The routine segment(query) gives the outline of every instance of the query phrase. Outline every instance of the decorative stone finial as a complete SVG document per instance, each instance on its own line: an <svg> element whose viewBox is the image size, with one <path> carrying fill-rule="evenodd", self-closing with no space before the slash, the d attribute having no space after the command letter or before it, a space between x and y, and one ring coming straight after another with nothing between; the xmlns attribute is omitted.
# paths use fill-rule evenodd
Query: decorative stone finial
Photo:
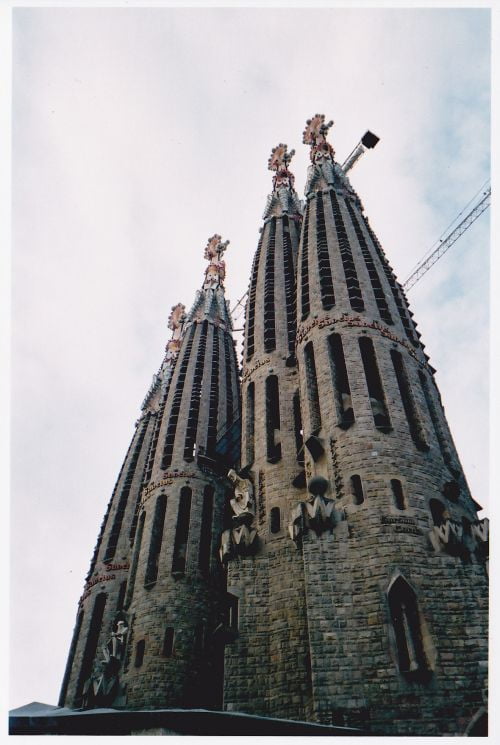
<svg viewBox="0 0 500 745"><path fill-rule="evenodd" d="M168 328L173 331L173 338L178 338L181 329L185 318L185 307L182 303L178 303L178 304L172 307L171 312L168 319Z"/></svg>
<svg viewBox="0 0 500 745"><path fill-rule="evenodd" d="M326 123L324 114L315 114L313 118L307 120L305 129L303 133L303 143L311 146L310 157L313 163L321 162L324 159L333 160L335 153L331 145L326 140L326 136L330 127L334 124L333 119Z"/></svg>
<svg viewBox="0 0 500 745"><path fill-rule="evenodd" d="M202 289L208 289L217 287L222 285L225 277L225 262L221 259L229 243L229 239L223 243L220 235L214 234L208 241L204 254L204 258L210 262L205 271L205 281Z"/></svg>
<svg viewBox="0 0 500 745"><path fill-rule="evenodd" d="M268 161L268 169L276 172L273 181L273 186L275 190L281 187L286 187L293 188L295 179L294 175L287 169L295 153L295 149L288 152L288 145L281 143L272 149L271 155Z"/></svg>

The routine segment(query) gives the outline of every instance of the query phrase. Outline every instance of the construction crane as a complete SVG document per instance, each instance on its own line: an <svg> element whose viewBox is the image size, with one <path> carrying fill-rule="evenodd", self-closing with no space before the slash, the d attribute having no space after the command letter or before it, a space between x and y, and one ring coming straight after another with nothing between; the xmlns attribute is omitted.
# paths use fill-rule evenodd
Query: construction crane
<svg viewBox="0 0 500 745"><path fill-rule="evenodd" d="M479 200L455 228L445 237L439 239L438 245L425 259L421 261L403 284L402 287L406 291L412 288L419 280L477 219L490 205L491 191L491 186L481 193ZM452 225L459 218L468 205L466 206L453 222Z"/></svg>

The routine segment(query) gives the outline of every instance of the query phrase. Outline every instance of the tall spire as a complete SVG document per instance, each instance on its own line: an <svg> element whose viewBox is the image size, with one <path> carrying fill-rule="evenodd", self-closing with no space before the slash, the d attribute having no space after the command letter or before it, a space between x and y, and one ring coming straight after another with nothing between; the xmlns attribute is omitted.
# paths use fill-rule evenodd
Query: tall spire
<svg viewBox="0 0 500 745"><path fill-rule="evenodd" d="M224 293L224 282L226 270L225 263L222 258L229 244L229 239L223 242L220 234L215 234L208 239L204 252L204 258L210 262L205 270L204 279L202 289L197 291L194 302L186 317L185 331L188 324L194 321L210 320L217 324L221 324L226 329L232 329L232 323L228 306Z"/></svg>
<svg viewBox="0 0 500 745"><path fill-rule="evenodd" d="M288 152L288 146L283 143L279 143L272 151L268 161L268 169L275 172L273 179L273 192L268 196L263 218L266 220L271 217L279 217L286 213L295 219L300 218L302 211L302 206L294 187L295 177L288 167L295 153L295 149Z"/></svg>

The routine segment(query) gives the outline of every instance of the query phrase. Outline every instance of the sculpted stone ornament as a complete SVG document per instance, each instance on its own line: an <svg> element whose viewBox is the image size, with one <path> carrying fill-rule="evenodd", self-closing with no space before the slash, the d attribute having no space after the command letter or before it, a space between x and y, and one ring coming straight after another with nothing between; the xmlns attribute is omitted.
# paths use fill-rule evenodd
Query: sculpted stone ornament
<svg viewBox="0 0 500 745"><path fill-rule="evenodd" d="M462 524L450 519L445 519L442 524L433 526L429 534L431 544L436 552L443 551L451 555L456 556L462 555L467 552L467 548L464 542L464 533Z"/></svg>
<svg viewBox="0 0 500 745"><path fill-rule="evenodd" d="M297 194L294 189L295 176L289 171L288 166L295 152L294 150L288 151L287 144L281 143L272 150L268 163L269 170L274 171L275 175L273 179L273 192L268 197L263 217L266 219L272 216L280 216L284 214L288 214L295 219L300 219L302 214L302 206Z"/></svg>
<svg viewBox="0 0 500 745"><path fill-rule="evenodd" d="M328 481L319 475L310 479L308 486L311 495L305 502L301 502L292 510L289 534L293 541L298 545L304 534L311 528L318 536L326 531L332 532L334 526L344 519L343 514L336 510L334 501L326 498L324 494L328 488Z"/></svg>
<svg viewBox="0 0 500 745"><path fill-rule="evenodd" d="M305 190L306 195L314 190L318 190L332 186L341 187L346 190L349 194L357 199L357 196L342 169L335 161L335 151L326 138L328 131L333 124L333 119L325 124L325 115L316 113L312 119L307 120L305 129L303 133L303 143L311 146L310 153L311 165L308 170L307 179Z"/></svg>
<svg viewBox="0 0 500 745"><path fill-rule="evenodd" d="M228 240L223 243L220 235L214 234L208 241L204 254L204 258L210 262L205 272L205 281L202 289L213 289L223 285L225 274L225 262L221 259L230 241Z"/></svg>
<svg viewBox="0 0 500 745"><path fill-rule="evenodd" d="M243 478L232 469L227 473L234 486L234 498L229 501L234 514L232 518L234 526L222 533L219 554L222 562L232 558L237 555L248 555L254 553L256 546L257 531L255 525L255 506L253 498L253 486L249 479Z"/></svg>
<svg viewBox="0 0 500 745"><path fill-rule="evenodd" d="M123 705L125 701L125 693L119 679L119 672L123 662L125 654L126 635L128 631L128 627L122 617L116 624L116 629L111 633L111 637L101 649L103 657L95 662L92 674L85 682L83 688L83 708L88 709Z"/></svg>
<svg viewBox="0 0 500 745"><path fill-rule="evenodd" d="M471 537L475 540L476 544L475 554L480 561L484 561L488 572L489 541L489 521L487 517L481 520L476 522L471 525Z"/></svg>

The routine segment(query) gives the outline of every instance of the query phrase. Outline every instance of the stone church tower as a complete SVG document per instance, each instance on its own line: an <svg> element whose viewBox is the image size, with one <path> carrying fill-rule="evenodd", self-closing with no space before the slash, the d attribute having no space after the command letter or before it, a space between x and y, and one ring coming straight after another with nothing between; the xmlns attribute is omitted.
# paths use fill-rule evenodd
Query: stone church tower
<svg viewBox="0 0 500 745"><path fill-rule="evenodd" d="M224 294L225 265L222 256L227 246L217 234L209 240L204 257L209 261L202 286L189 313L180 304L174 307L168 323L174 335L167 345L164 361L143 404L141 416L105 516L80 605L59 705L81 706L174 707L222 707L222 679L223 645L215 630L223 625L226 611L225 580L217 554L222 525L227 486L228 461L223 451L216 451L217 434L239 419L239 383L230 316Z"/></svg>
<svg viewBox="0 0 500 745"><path fill-rule="evenodd" d="M238 599L238 637L226 650L225 706L239 710L365 728L375 733L423 735L461 733L482 702L486 682L487 632L486 520L477 521L477 503L472 499L448 428L431 367L402 290L364 214L361 202L335 159L324 117L317 114L305 127L304 142L312 149L299 249L295 258L299 213L284 152L268 207L250 281L243 376L243 464L255 487L257 499L253 556L234 552L228 559L228 589ZM283 262L287 241L296 262L296 361L287 348L287 287L295 281ZM295 405L300 389L300 410Z"/></svg>
<svg viewBox="0 0 500 745"><path fill-rule="evenodd" d="M241 391L223 282L225 245L217 234L207 242L205 280L189 313L179 303L168 320L173 336L146 400L105 517L82 595L59 704L75 708L115 707L129 709L201 708L359 728L377 735L461 735L483 706L487 688L487 577L488 519L479 520L445 417L432 369L404 293L326 136L332 123L317 115L307 122L302 141L311 149L304 204L298 199L290 166L293 154L283 143L273 149L268 165L274 175L251 272L246 312ZM236 451L241 431L241 459Z"/></svg>

